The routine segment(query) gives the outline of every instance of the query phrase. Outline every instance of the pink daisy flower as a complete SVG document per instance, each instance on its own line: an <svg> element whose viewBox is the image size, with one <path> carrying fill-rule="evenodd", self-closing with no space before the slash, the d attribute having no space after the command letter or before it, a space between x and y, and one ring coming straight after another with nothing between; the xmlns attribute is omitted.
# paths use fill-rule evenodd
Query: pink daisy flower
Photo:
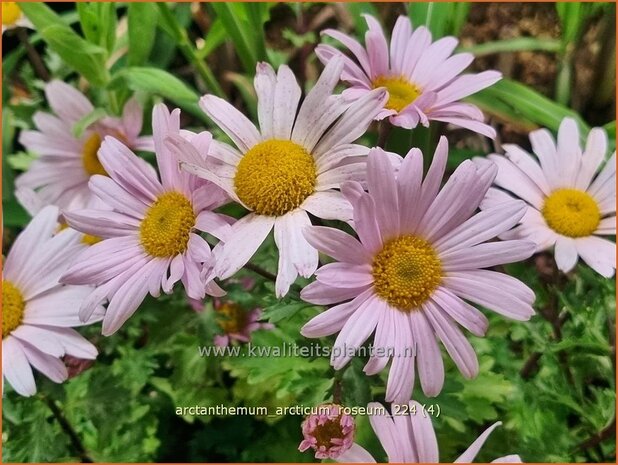
<svg viewBox="0 0 618 465"><path fill-rule="evenodd" d="M299 446L299 451L303 452L311 448L315 451L315 458L320 459L336 459L354 446L353 441L355 429L355 425L354 418L350 415L343 412L341 406L336 404L323 404L317 407L318 413L309 415L303 422L301 427L302 429L303 439Z"/></svg>
<svg viewBox="0 0 618 465"><path fill-rule="evenodd" d="M98 151L102 141L108 134L121 140L132 149L139 150L153 151L152 136L138 137L142 127L142 109L136 99L130 99L124 107L122 118L105 117L90 125L78 139L72 131L76 123L94 111L94 107L84 95L70 85L60 81L53 81L45 86L45 95L54 114L36 112L33 118L37 130L22 131L18 141L29 151L39 155L27 171L16 179L16 187L35 189L45 204L58 205L63 211L90 206L94 198L88 187L88 182L93 174L108 175L98 157Z"/></svg>
<svg viewBox="0 0 618 465"><path fill-rule="evenodd" d="M263 323L259 321L262 314L262 309L256 308L248 311L241 307L238 303L226 300L225 302L215 298L214 308L218 325L223 331L223 334L214 335L214 344L220 347L227 347L232 341L236 341L246 343L251 340L251 334L256 331L262 329L274 329L273 325L269 323Z"/></svg>
<svg viewBox="0 0 618 465"><path fill-rule="evenodd" d="M230 277L246 264L273 228L279 255L276 294L280 297L286 294L298 275L310 277L318 265L318 253L301 235L302 228L311 224L308 213L323 219L350 220L351 206L336 189L346 180L363 180L367 148L352 143L363 134L382 106L386 98L384 90L371 91L351 105L332 93L339 79L343 63L337 59L327 66L314 87L299 106L301 90L291 70L283 64L276 73L266 62L258 64L254 83L258 99L259 132L252 122L226 101L213 95L205 95L199 105L217 125L232 139L237 148L214 141L205 163L198 164L191 161L199 154L190 154L191 149L180 137L169 141L186 162L183 169L216 183L234 199L251 212L235 224L232 233L217 253L216 275L223 279Z"/></svg>
<svg viewBox="0 0 618 465"><path fill-rule="evenodd" d="M99 152L99 158L108 176L92 176L89 185L94 194L114 211L87 209L64 213L69 225L78 231L99 236L105 239L86 250L62 277L64 283L94 284L99 286L82 305L79 315L85 319L102 302L109 301L103 323L103 335L109 335L117 331L136 310L148 293L157 298L162 290L170 294L175 283L181 280L189 298L202 299L206 294L220 296L225 293L212 281L204 282L200 277L202 266L211 267L213 258L209 245L197 232L207 232L222 240L229 231L231 219L211 211L227 201L225 194L216 186L179 170L177 159L164 147L163 140L169 133L180 134L179 126L180 110L175 110L170 114L164 105L160 104L153 109L153 125L157 162L161 176L159 180L153 167L134 154L121 142L111 137L105 139ZM192 134L184 131L183 135L199 153L206 153L211 140L210 133Z"/></svg>
<svg viewBox="0 0 618 465"><path fill-rule="evenodd" d="M615 151L605 164L608 145L607 136L603 128L593 128L588 135L585 149L581 147L577 123L572 118L565 118L559 127L557 143L548 130L542 129L531 132L530 139L535 158L517 145L504 144L505 155L492 154L488 156L499 168L495 184L513 195L496 188L490 188L481 208L492 208L518 197L528 204L525 214L517 227L501 236L508 239L525 238L536 242L536 252L553 248L556 262L559 269L566 273L574 268L579 257L600 275L608 278L614 276L616 265L616 242L598 236L616 236L616 180Z"/></svg>
<svg viewBox="0 0 618 465"><path fill-rule="evenodd" d="M48 206L37 214L15 241L4 262L2 288L2 360L3 376L16 392L24 396L30 396L36 394L36 385L31 366L56 383L61 383L68 378L67 368L60 357L70 355L84 359L96 359L97 349L72 328L99 321L104 313L102 307L95 307L86 322L78 318L79 306L93 290L87 286L64 286L59 283L59 278L75 255L81 248L79 235L73 231L58 232L58 211L56 207Z"/></svg>
<svg viewBox="0 0 618 465"><path fill-rule="evenodd" d="M343 192L353 205L354 224L359 240L342 231L325 227L306 228L305 236L310 244L336 260L316 270L316 281L303 289L301 298L316 305L338 304L314 318L300 330L303 335L314 338L339 333L332 351L331 364L337 371L350 361L354 351L375 332L372 356L363 370L370 376L382 371L392 357L386 392L386 402L407 403L412 393L416 363L422 388L426 395L435 396L441 391L444 378L443 362L437 340L441 341L463 375L472 379L478 372L478 362L473 348L459 329L458 324L478 336L484 335L488 324L486 317L469 302L481 305L514 320L528 320L533 314L534 293L520 281L505 274L483 268L523 260L533 253L534 243L523 240L486 242L515 225L525 212L523 201L474 214L498 170L492 165L480 167L468 160L461 164L440 191L448 153L447 139L442 136L426 176L422 181L423 157L419 149L413 148L403 161L396 178L381 149L372 149L369 155L367 178L368 194L354 181L343 186Z"/></svg>
<svg viewBox="0 0 618 465"><path fill-rule="evenodd" d="M342 52L329 45L321 44L316 48L316 54L323 63L327 63L335 57L344 57L345 65L341 78L352 86L343 93L346 98L354 100L377 88L386 88L389 96L382 111L377 115L377 119L388 118L393 125L410 129L418 125L429 126L429 120L441 121L472 130L491 138L495 137L495 130L483 122L483 115L477 106L459 102L464 98L492 85L502 78L498 71L487 71L477 74L459 75L473 62L473 55L468 53L452 54L458 43L455 37L446 37L433 42L430 31L422 26L413 31L409 17L400 16L395 24L390 45L378 21L372 15L364 15L369 28L365 36L365 48L355 39L336 30L326 29L321 33L339 41L354 55L356 61L344 56Z"/></svg>
<svg viewBox="0 0 618 465"><path fill-rule="evenodd" d="M406 415L388 415L385 408L380 403L371 403L367 406L370 412L385 412L383 413L373 413L369 416L371 425L387 455L389 463L439 463L438 446L430 415L422 412L423 407L415 401L409 402L410 414ZM472 462L492 432L503 423L496 422L482 433L454 463L468 463ZM352 447L338 457L336 461L341 462L372 463L376 462L369 452L355 442ZM517 455L508 455L492 461L492 463L522 463L521 458Z"/></svg>

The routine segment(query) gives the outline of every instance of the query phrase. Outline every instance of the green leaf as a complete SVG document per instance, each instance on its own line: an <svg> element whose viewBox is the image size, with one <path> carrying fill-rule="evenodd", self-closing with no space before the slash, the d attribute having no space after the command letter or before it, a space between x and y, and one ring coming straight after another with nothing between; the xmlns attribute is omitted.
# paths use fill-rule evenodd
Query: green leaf
<svg viewBox="0 0 618 465"><path fill-rule="evenodd" d="M161 69L148 67L130 67L123 70L118 74L127 79L129 87L135 91L141 91L160 96L167 99L184 108L196 115L203 115L197 104L199 97L197 93L179 79L166 71Z"/></svg>
<svg viewBox="0 0 618 465"><path fill-rule="evenodd" d="M33 24L49 47L61 57L66 64L85 77L91 84L101 87L105 86L109 80L109 74L105 67L107 52L104 48L89 42L77 34L57 15L43 3L24 3L19 5Z"/></svg>
<svg viewBox="0 0 618 465"><path fill-rule="evenodd" d="M155 40L158 17L158 10L154 4L150 3L132 3L128 3L128 38L129 42L128 57L128 64L131 66L142 65L147 61L152 49Z"/></svg>
<svg viewBox="0 0 618 465"><path fill-rule="evenodd" d="M467 47L462 47L457 51L473 53L476 56L481 56L498 53L508 52L531 51L539 51L556 52L560 50L561 44L559 40L546 38L521 37L510 39L487 42Z"/></svg>
<svg viewBox="0 0 618 465"><path fill-rule="evenodd" d="M590 129L578 113L549 99L526 85L507 79L503 79L494 85L481 91L468 100L474 103L480 100L485 99L492 101L502 109L508 109L509 114L504 110L501 116L506 116L509 121L517 125L520 118L532 122L542 127L546 127L555 132L557 131L562 120L566 117L573 117L577 122L581 131L582 142ZM492 112L491 108L485 108L485 111Z"/></svg>
<svg viewBox="0 0 618 465"><path fill-rule="evenodd" d="M75 123L72 128L72 133L76 138L80 138L88 127L97 121L101 119L107 115L106 111L101 108L95 108L94 110L86 115Z"/></svg>
<svg viewBox="0 0 618 465"><path fill-rule="evenodd" d="M205 59L218 47L225 41L227 36L225 28L219 18L216 18L209 29L200 48L195 52L200 59Z"/></svg>
<svg viewBox="0 0 618 465"><path fill-rule="evenodd" d="M238 10L233 10L233 5L225 2L219 2L210 4L222 22L229 36L232 40L239 58L246 72L253 76L257 62L258 61L254 42L249 31L251 30L247 22L240 18Z"/></svg>
<svg viewBox="0 0 618 465"><path fill-rule="evenodd" d="M269 9L267 3L253 2L249 2L242 4L246 11L250 26L249 30L253 32L254 37L253 42L255 46L255 52L257 60L263 61L267 58L266 51L266 44L264 28L264 23L268 20L269 14Z"/></svg>
<svg viewBox="0 0 618 465"><path fill-rule="evenodd" d="M245 75L236 73L228 73L227 77L236 87L240 93L253 120L257 119L257 98L253 84L253 80Z"/></svg>
<svg viewBox="0 0 618 465"><path fill-rule="evenodd" d="M5 108L2 115L2 195L3 201L10 200L13 198L14 182L13 175L13 171L7 162L9 154L10 154L14 135L14 127L12 122L13 118L13 113L9 108Z"/></svg>
<svg viewBox="0 0 618 465"><path fill-rule="evenodd" d="M113 50L116 32L116 15L115 4L112 2L77 2L76 6L79 16L81 27L85 37L90 43L104 47L109 53Z"/></svg>
<svg viewBox="0 0 618 465"><path fill-rule="evenodd" d="M10 200L3 200L2 204L3 220L4 226L15 226L19 227L24 226L31 220L30 216L24 209L17 201L14 197Z"/></svg>
<svg viewBox="0 0 618 465"><path fill-rule="evenodd" d="M286 299L264 309L262 315L262 319L268 319L269 322L276 323L295 314L304 308L313 307L313 305L305 302Z"/></svg>
<svg viewBox="0 0 618 465"><path fill-rule="evenodd" d="M358 36L362 39L365 33L368 29L367 23L362 15L365 14L369 14L375 17L379 17L379 13L375 6L371 3L367 2L351 2L346 4L348 10L354 21L355 25L355 29Z"/></svg>
<svg viewBox="0 0 618 465"><path fill-rule="evenodd" d="M450 2L413 2L408 5L408 14L414 26L424 25L431 31L433 40L440 38L450 33L450 26L455 4Z"/></svg>
<svg viewBox="0 0 618 465"><path fill-rule="evenodd" d="M557 2L556 7L561 23L561 39L565 45L571 43L578 41L582 30L582 27L586 20L589 12L588 6L580 2Z"/></svg>

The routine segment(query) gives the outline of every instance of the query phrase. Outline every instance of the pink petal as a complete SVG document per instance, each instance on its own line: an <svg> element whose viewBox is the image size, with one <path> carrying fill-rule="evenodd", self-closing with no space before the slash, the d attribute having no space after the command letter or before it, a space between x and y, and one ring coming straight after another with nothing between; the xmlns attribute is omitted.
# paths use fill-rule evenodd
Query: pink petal
<svg viewBox="0 0 618 465"><path fill-rule="evenodd" d="M480 244L466 249L460 249L444 254L440 255L443 270L447 272L479 268L487 268L502 264L511 263L522 261L530 257L534 253L536 246L534 242L523 240L509 240L511 241L492 242Z"/></svg>
<svg viewBox="0 0 618 465"><path fill-rule="evenodd" d="M469 446L467 450L456 459L454 463L471 463L474 459L482 447L489 436L497 427L502 425L502 422L497 422L488 428Z"/></svg>
<svg viewBox="0 0 618 465"><path fill-rule="evenodd" d="M23 396L29 397L36 393L36 386L33 374L22 345L17 339L9 335L2 342L2 361L3 375L16 392Z"/></svg>
<svg viewBox="0 0 618 465"><path fill-rule="evenodd" d="M362 345L370 336L373 332L377 324L379 312L376 311L376 297L371 296L361 303L344 324L334 344L331 359L331 364L335 370L341 369L352 357L352 352Z"/></svg>
<svg viewBox="0 0 618 465"><path fill-rule="evenodd" d="M149 285L150 272L157 264L158 259L151 259L139 272L129 276L119 289L114 294L109 303L103 322L102 335L109 336L114 333L133 315L148 293Z"/></svg>
<svg viewBox="0 0 618 465"><path fill-rule="evenodd" d="M350 143L358 139L366 130L374 118L383 107L388 97L386 91L382 89L377 89L368 93L349 106L338 121L328 130L313 151L314 156L318 157L337 146Z"/></svg>
<svg viewBox="0 0 618 465"><path fill-rule="evenodd" d="M369 58L366 51L362 45L355 39L334 29L326 29L321 32L321 35L326 35L331 37L340 42L351 51L365 72L369 77L371 74L371 67L369 63Z"/></svg>
<svg viewBox="0 0 618 465"><path fill-rule="evenodd" d="M373 283L373 277L371 273L371 267L369 264L357 265L339 262L324 264L316 273L317 280L333 287L344 288L356 288L365 286Z"/></svg>
<svg viewBox="0 0 618 465"><path fill-rule="evenodd" d="M460 372L467 378L472 379L478 374L479 366L476 354L470 343L453 321L438 307L434 305L431 301L427 301L423 306L427 318L433 329L444 345L447 351L457 366Z"/></svg>
<svg viewBox="0 0 618 465"><path fill-rule="evenodd" d="M87 98L75 88L61 81L54 80L45 85L45 94L48 102L54 113L64 120L72 123L76 122L93 111L95 109Z"/></svg>
<svg viewBox="0 0 618 465"><path fill-rule="evenodd" d="M431 419L431 415L424 414L423 407L417 401L412 401L408 404L413 407L416 414L411 414L409 418L412 434L419 463L439 463L438 445Z"/></svg>
<svg viewBox="0 0 618 465"><path fill-rule="evenodd" d="M452 83L438 93L438 100L441 105L459 100L494 84L502 78L502 74L497 71L486 71L476 74L463 75L452 81Z"/></svg>
<svg viewBox="0 0 618 465"><path fill-rule="evenodd" d="M458 297L445 287L440 287L432 294L431 299L435 305L439 307L458 323L465 328L477 336L484 336L487 330L489 322L485 316L477 309Z"/></svg>
<svg viewBox="0 0 618 465"><path fill-rule="evenodd" d="M261 134L266 139L270 139L274 137L273 126L274 102L275 98L275 89L277 85L277 77L272 67L267 63L261 62L256 65L256 74L254 80L254 86L257 94L258 116Z"/></svg>
<svg viewBox="0 0 618 465"><path fill-rule="evenodd" d="M400 228L402 233L414 233L421 218L418 209L418 201L421 195L421 186L423 171L423 157L420 149L411 149L403 161L400 168L397 181L398 195L399 204L398 209L400 217Z"/></svg>
<svg viewBox="0 0 618 465"><path fill-rule="evenodd" d="M351 204L344 198L340 192L336 191L321 191L313 194L307 198L300 207L315 216L322 219L331 220L350 221L353 215Z"/></svg>
<svg viewBox="0 0 618 465"><path fill-rule="evenodd" d="M532 291L520 281L503 274L486 270L479 270L475 271L452 272L443 278L443 285L460 297L486 307L509 318L526 322L534 313L531 304L534 298ZM533 299L529 298L531 293Z"/></svg>
<svg viewBox="0 0 618 465"><path fill-rule="evenodd" d="M201 98L199 104L202 109L233 141L236 145L243 153L247 151L261 140L261 136L252 122L233 106L223 99L212 95L206 95Z"/></svg>
<svg viewBox="0 0 618 465"><path fill-rule="evenodd" d="M303 230L312 225L305 211L298 209L277 218L274 225L274 232L275 242L279 250L279 270L277 275L276 292L277 297L281 297L288 293L289 288L299 274L306 278L311 276L318 267L318 251L307 242L302 233Z"/></svg>
<svg viewBox="0 0 618 465"><path fill-rule="evenodd" d="M433 397L439 394L442 389L444 382L444 369L442 357L434 332L430 324L430 318L424 314L426 311L414 311L409 315L416 351L416 362L418 370L418 374L423 392L426 396ZM421 414L420 410L417 414Z"/></svg>
<svg viewBox="0 0 618 465"><path fill-rule="evenodd" d="M352 314L372 296L373 292L370 288L359 294L351 301L333 307L313 318L301 328L300 332L303 336L311 338L321 337L333 334L341 330Z"/></svg>
<svg viewBox="0 0 618 465"><path fill-rule="evenodd" d="M62 361L59 358L43 353L27 343L23 343L22 347L29 362L32 366L51 380L57 383L61 383L68 378L68 372L66 367Z"/></svg>
<svg viewBox="0 0 618 465"><path fill-rule="evenodd" d="M292 71L285 65L281 65L278 70L277 81L274 94L273 117L273 136L277 139L289 140L290 138L301 95L301 90Z"/></svg>
<svg viewBox="0 0 618 465"><path fill-rule="evenodd" d="M415 344L412 327L409 315L392 308L388 309L393 312L394 319L393 324L394 330L391 336L394 339L392 344L396 349L388 375L386 390L386 401L398 404L406 404L410 399L414 384L415 373L414 369L415 355Z"/></svg>
<svg viewBox="0 0 618 465"><path fill-rule="evenodd" d="M374 78L378 76L383 76L387 74L389 69L389 65L388 60L389 54L387 41L381 26L377 20L371 15L365 14L364 17L368 25L368 30L365 35L365 41L371 74L370 77Z"/></svg>
<svg viewBox="0 0 618 465"><path fill-rule="evenodd" d="M380 206L376 210L378 223L383 240L398 235L400 230L399 221L399 212L397 211L398 199L397 185L395 181L395 174L391 164L383 150L379 148L375 148L369 152L367 166L367 183L370 194L374 199L377 206Z"/></svg>
<svg viewBox="0 0 618 465"><path fill-rule="evenodd" d="M311 245L320 251L340 262L345 262L360 265L365 264L370 262L372 258L365 250L360 242L355 238L344 232L334 228L319 226L313 226L303 230L304 236Z"/></svg>
<svg viewBox="0 0 618 465"><path fill-rule="evenodd" d="M583 260L598 273L607 278L610 278L614 275L616 266L616 246L615 242L592 236L588 237L582 238L575 240L577 251Z"/></svg>
<svg viewBox="0 0 618 465"><path fill-rule="evenodd" d="M156 178L156 174L150 165L144 160L138 157L119 141L109 136L104 140L98 153L99 159L101 163L109 175L125 190L129 193L139 198L143 202L147 204L155 200L158 195L162 192L162 186Z"/></svg>
<svg viewBox="0 0 618 465"><path fill-rule="evenodd" d="M578 256L575 240L571 238L560 236L555 245L555 249L554 253L556 264L560 270L566 273L572 270L575 266L577 264Z"/></svg>
<svg viewBox="0 0 618 465"><path fill-rule="evenodd" d="M216 273L221 279L225 279L237 272L240 268L246 264L267 236L273 227L275 222L275 218L251 213L234 224L232 228L232 233L227 237L225 245L221 249L221 253L217 258Z"/></svg>
<svg viewBox="0 0 618 465"><path fill-rule="evenodd" d="M364 286L360 288L338 288L327 285L318 281L314 281L314 282L304 287L301 293L301 298L308 302L319 305L328 305L338 303L347 300L352 299L371 286Z"/></svg>

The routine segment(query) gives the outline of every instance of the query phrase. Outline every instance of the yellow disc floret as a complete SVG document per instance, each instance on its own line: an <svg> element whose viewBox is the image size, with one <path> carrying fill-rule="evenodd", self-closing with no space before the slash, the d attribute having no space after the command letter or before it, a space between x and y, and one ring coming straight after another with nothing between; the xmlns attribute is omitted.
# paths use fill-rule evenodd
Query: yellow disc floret
<svg viewBox="0 0 618 465"><path fill-rule="evenodd" d="M583 191L575 189L564 188L553 191L546 199L542 208L542 214L549 227L559 234L569 237L575 238L589 236L597 229L601 219L601 213L597 202L587 193Z"/></svg>
<svg viewBox="0 0 618 465"><path fill-rule="evenodd" d="M84 234L81 239L81 243L82 243L89 246L96 244L102 241L102 238L98 236L88 234Z"/></svg>
<svg viewBox="0 0 618 465"><path fill-rule="evenodd" d="M140 242L146 252L150 255L156 257L172 257L184 252L187 247L191 231L195 224L196 218L190 201L182 194L178 192L168 192L159 196L146 213L145 217L140 226Z"/></svg>
<svg viewBox="0 0 618 465"><path fill-rule="evenodd" d="M215 308L218 315L217 322L218 324L224 332L230 334L239 333L245 329L247 322L248 313L241 308L237 303L227 301Z"/></svg>
<svg viewBox="0 0 618 465"><path fill-rule="evenodd" d="M239 162L234 180L235 190L240 200L249 208L259 214L270 216L281 216L301 205L305 199L315 191L317 173L313 157L301 146L291 141L271 139L257 144L248 151Z"/></svg>
<svg viewBox="0 0 618 465"><path fill-rule="evenodd" d="M10 282L2 280L2 319L3 339L7 336L14 330L21 325L25 307L25 301L19 289Z"/></svg>
<svg viewBox="0 0 618 465"><path fill-rule="evenodd" d="M16 2L2 2L2 24L6 26L12 26L21 18L22 14L21 10Z"/></svg>
<svg viewBox="0 0 618 465"><path fill-rule="evenodd" d="M440 260L432 246L425 240L419 237L411 235L405 235L391 240L385 244L380 252L374 257L372 272L374 279L374 290L377 295L394 307L402 311L407 312L417 309L428 299L441 282L442 269Z"/></svg>
<svg viewBox="0 0 618 465"><path fill-rule="evenodd" d="M389 98L385 106L386 108L399 112L418 98L421 93L421 90L402 76L379 76L373 80L373 88L385 87L388 90Z"/></svg>
<svg viewBox="0 0 618 465"><path fill-rule="evenodd" d="M93 133L86 141L83 147L82 157L84 169L90 176L98 174L107 176L108 174L99 160L98 155L98 151L101 145L102 140L99 134Z"/></svg>

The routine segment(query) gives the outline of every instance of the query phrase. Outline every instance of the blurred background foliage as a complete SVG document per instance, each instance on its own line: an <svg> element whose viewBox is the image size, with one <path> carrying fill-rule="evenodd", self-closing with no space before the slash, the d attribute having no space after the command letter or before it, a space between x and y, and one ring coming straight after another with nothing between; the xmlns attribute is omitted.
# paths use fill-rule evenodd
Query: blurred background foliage
<svg viewBox="0 0 618 465"><path fill-rule="evenodd" d="M96 107L116 115L133 92L145 105L146 127L152 102L163 100L182 109L184 127L214 129L196 104L198 96L207 92L224 96L253 116L257 110L252 80L257 60L290 65L304 88L311 87L321 68L313 52L322 28L335 27L361 37L367 29L361 13L378 15L388 31L398 14L408 14L414 26L427 25L435 37L457 35L461 49L476 54L473 70L499 69L506 79L468 99L481 107L500 134L494 146L477 134L436 125L411 132L394 128L387 148L404 154L412 144L430 151L443 131L451 141L450 170L465 159L495 151L505 141L528 147L527 132L542 125L555 132L563 116L575 116L584 136L591 126L604 126L615 148L615 3L413 3L407 4L325 3L96 3L28 4L20 5L35 27L33 31L17 30L3 34L2 153L3 251L30 219L13 196L13 178L35 158L15 141L19 130L31 127L33 113L45 106L42 88L50 76L73 83L90 96ZM217 326L210 301L201 312L193 311L180 288L174 295L148 301L116 336L104 339L96 326L82 330L98 347L101 355L92 366L79 360L65 360L75 376L60 387L38 376L39 394L26 400L9 391L3 399L3 462L114 461L222 462L233 461L313 461L311 453L299 454L301 416L178 416L174 409L179 406L312 406L331 399L336 388L348 407L384 399L385 374L368 378L362 374L363 358L355 359L343 373L335 374L325 358L199 357L198 346L211 345ZM568 276L557 276L550 255L541 255L506 269L536 290L538 314L528 323L514 323L487 312L491 325L486 338L470 338L478 353L482 371L476 379L468 382L448 363L445 388L437 398L425 399L417 387L413 396L420 402L440 406L440 415L434 418L443 462L453 461L488 425L500 419L505 424L493 434L477 460L486 462L504 454L519 453L525 462L615 462L615 284L581 265ZM276 329L254 333L254 345L314 344L300 336L297 329L321 309L299 302L297 296L276 301L272 281L245 271L257 282L250 293L239 282L227 282L228 299L248 309L260 306ZM365 417L357 417L357 440L381 461L386 458ZM275 247L267 242L252 261L266 270L276 271ZM362 142L375 145L376 133L370 131ZM334 338L324 338L320 343L331 346Z"/></svg>

